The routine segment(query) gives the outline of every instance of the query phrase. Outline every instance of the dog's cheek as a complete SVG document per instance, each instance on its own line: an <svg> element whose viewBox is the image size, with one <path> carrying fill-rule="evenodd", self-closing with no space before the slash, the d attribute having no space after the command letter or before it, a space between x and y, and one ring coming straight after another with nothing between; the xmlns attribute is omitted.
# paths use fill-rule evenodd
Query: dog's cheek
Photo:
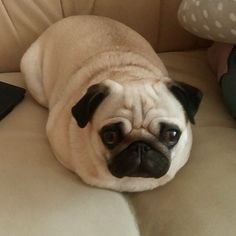
<svg viewBox="0 0 236 236"><path fill-rule="evenodd" d="M90 144L90 148L89 152L91 152L91 156L92 155L96 158L102 159L106 161L108 161L110 158L110 153L104 145L101 140L100 136L97 131L92 130L89 134L90 138L89 140Z"/></svg>
<svg viewBox="0 0 236 236"><path fill-rule="evenodd" d="M171 166L169 172L169 174L173 176L174 177L175 175L179 170L181 168L185 165L189 158L190 153L192 145L192 138L191 125L189 122L184 130L183 130L180 138L179 141L173 150L171 154Z"/></svg>

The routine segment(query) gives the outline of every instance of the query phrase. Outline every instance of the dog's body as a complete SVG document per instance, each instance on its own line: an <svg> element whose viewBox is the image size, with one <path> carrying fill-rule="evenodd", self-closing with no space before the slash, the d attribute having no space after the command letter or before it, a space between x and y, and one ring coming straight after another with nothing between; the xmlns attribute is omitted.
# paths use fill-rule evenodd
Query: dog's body
<svg viewBox="0 0 236 236"><path fill-rule="evenodd" d="M49 108L49 116L47 126L47 133L55 155L62 164L79 175L86 182L92 185L123 191L140 191L154 188L164 184L174 177L176 173L187 161L191 147L192 139L189 119L192 120L200 102L194 107L192 113L187 110L186 105L181 104L181 97L169 88L173 82L168 76L166 69L154 51L144 38L134 31L122 24L107 18L92 16L73 16L65 19L55 24L44 32L25 54L21 63L21 69L24 74L27 86L33 97L42 105ZM130 166L128 171L121 166L108 168L108 162L112 167L111 160L115 155L119 161L125 150L130 150L136 146L148 146L138 141L151 142L153 152L157 150L160 155L160 162L165 159L167 164L159 171L153 172L153 167L149 168L152 173L149 177L131 173ZM103 139L99 137L102 127L115 123L122 123L122 129L126 138L120 140L120 144L115 147L104 147ZM165 147L162 142L155 142L154 137L161 132L160 123L175 124L181 132L176 144L173 148ZM113 133L106 132L106 139L111 142ZM132 168L137 167L136 161L130 160Z"/></svg>

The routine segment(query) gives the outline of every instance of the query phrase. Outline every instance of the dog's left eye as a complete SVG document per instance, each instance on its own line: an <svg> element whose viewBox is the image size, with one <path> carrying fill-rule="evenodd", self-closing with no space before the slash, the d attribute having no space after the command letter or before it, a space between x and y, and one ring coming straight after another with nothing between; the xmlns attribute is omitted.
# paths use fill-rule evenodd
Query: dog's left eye
<svg viewBox="0 0 236 236"><path fill-rule="evenodd" d="M106 145L111 145L115 144L118 140L118 136L116 132L114 131L106 131L103 133L103 137L102 135L104 143L108 144Z"/></svg>
<svg viewBox="0 0 236 236"><path fill-rule="evenodd" d="M161 129L159 138L161 142L162 142L170 148L174 146L178 141L180 136L180 130L176 128L169 127L163 126L165 127L161 127L163 128Z"/></svg>
<svg viewBox="0 0 236 236"><path fill-rule="evenodd" d="M110 149L111 149L122 140L122 134L121 127L121 123L115 123L117 124L108 125L102 128L101 132L100 130L100 135L103 142L105 146L106 146Z"/></svg>

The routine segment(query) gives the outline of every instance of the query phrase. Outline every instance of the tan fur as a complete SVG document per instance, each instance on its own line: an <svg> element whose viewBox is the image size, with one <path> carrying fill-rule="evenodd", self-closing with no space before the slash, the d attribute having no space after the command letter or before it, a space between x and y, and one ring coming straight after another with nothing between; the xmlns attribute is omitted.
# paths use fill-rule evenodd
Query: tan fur
<svg viewBox="0 0 236 236"><path fill-rule="evenodd" d="M23 57L21 64L21 69L24 75L28 89L34 98L42 105L49 108L49 116L47 126L47 132L50 143L57 158L62 164L79 175L88 184L120 191L141 191L154 188L164 184L174 177L177 171L184 165L188 158L192 142L190 124L186 123L182 107L164 85L171 81L163 64L154 51L144 38L126 26L113 20L104 17L88 16L74 16L65 19L48 28L30 47ZM144 131L145 136L151 136L160 121L168 121L178 124L182 129L182 134L178 144L172 154L172 164L166 175L158 179L150 178L125 177L120 179L112 176L107 168L107 161L110 157L100 140L97 133L100 127L113 119L124 121L126 129L134 135L142 136ZM111 95L101 104L96 112L92 121L83 129L79 128L71 113L72 106L76 104L85 93L88 87L99 82L105 83L111 90Z"/></svg>

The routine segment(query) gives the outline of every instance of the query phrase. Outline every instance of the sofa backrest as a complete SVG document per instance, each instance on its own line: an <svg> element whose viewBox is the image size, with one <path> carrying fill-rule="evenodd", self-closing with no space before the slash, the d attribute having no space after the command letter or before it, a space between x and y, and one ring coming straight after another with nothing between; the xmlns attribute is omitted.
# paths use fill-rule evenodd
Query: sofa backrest
<svg viewBox="0 0 236 236"><path fill-rule="evenodd" d="M178 50L186 50L207 45L206 41L200 39L190 34L180 27L177 18L177 10L181 0L0 0L0 72L4 72L19 71L19 65L22 55L32 42L49 26L55 22L63 18L71 15L86 14L91 14L107 16L120 21L128 25L140 33L150 42L154 49L160 52Z"/></svg>

